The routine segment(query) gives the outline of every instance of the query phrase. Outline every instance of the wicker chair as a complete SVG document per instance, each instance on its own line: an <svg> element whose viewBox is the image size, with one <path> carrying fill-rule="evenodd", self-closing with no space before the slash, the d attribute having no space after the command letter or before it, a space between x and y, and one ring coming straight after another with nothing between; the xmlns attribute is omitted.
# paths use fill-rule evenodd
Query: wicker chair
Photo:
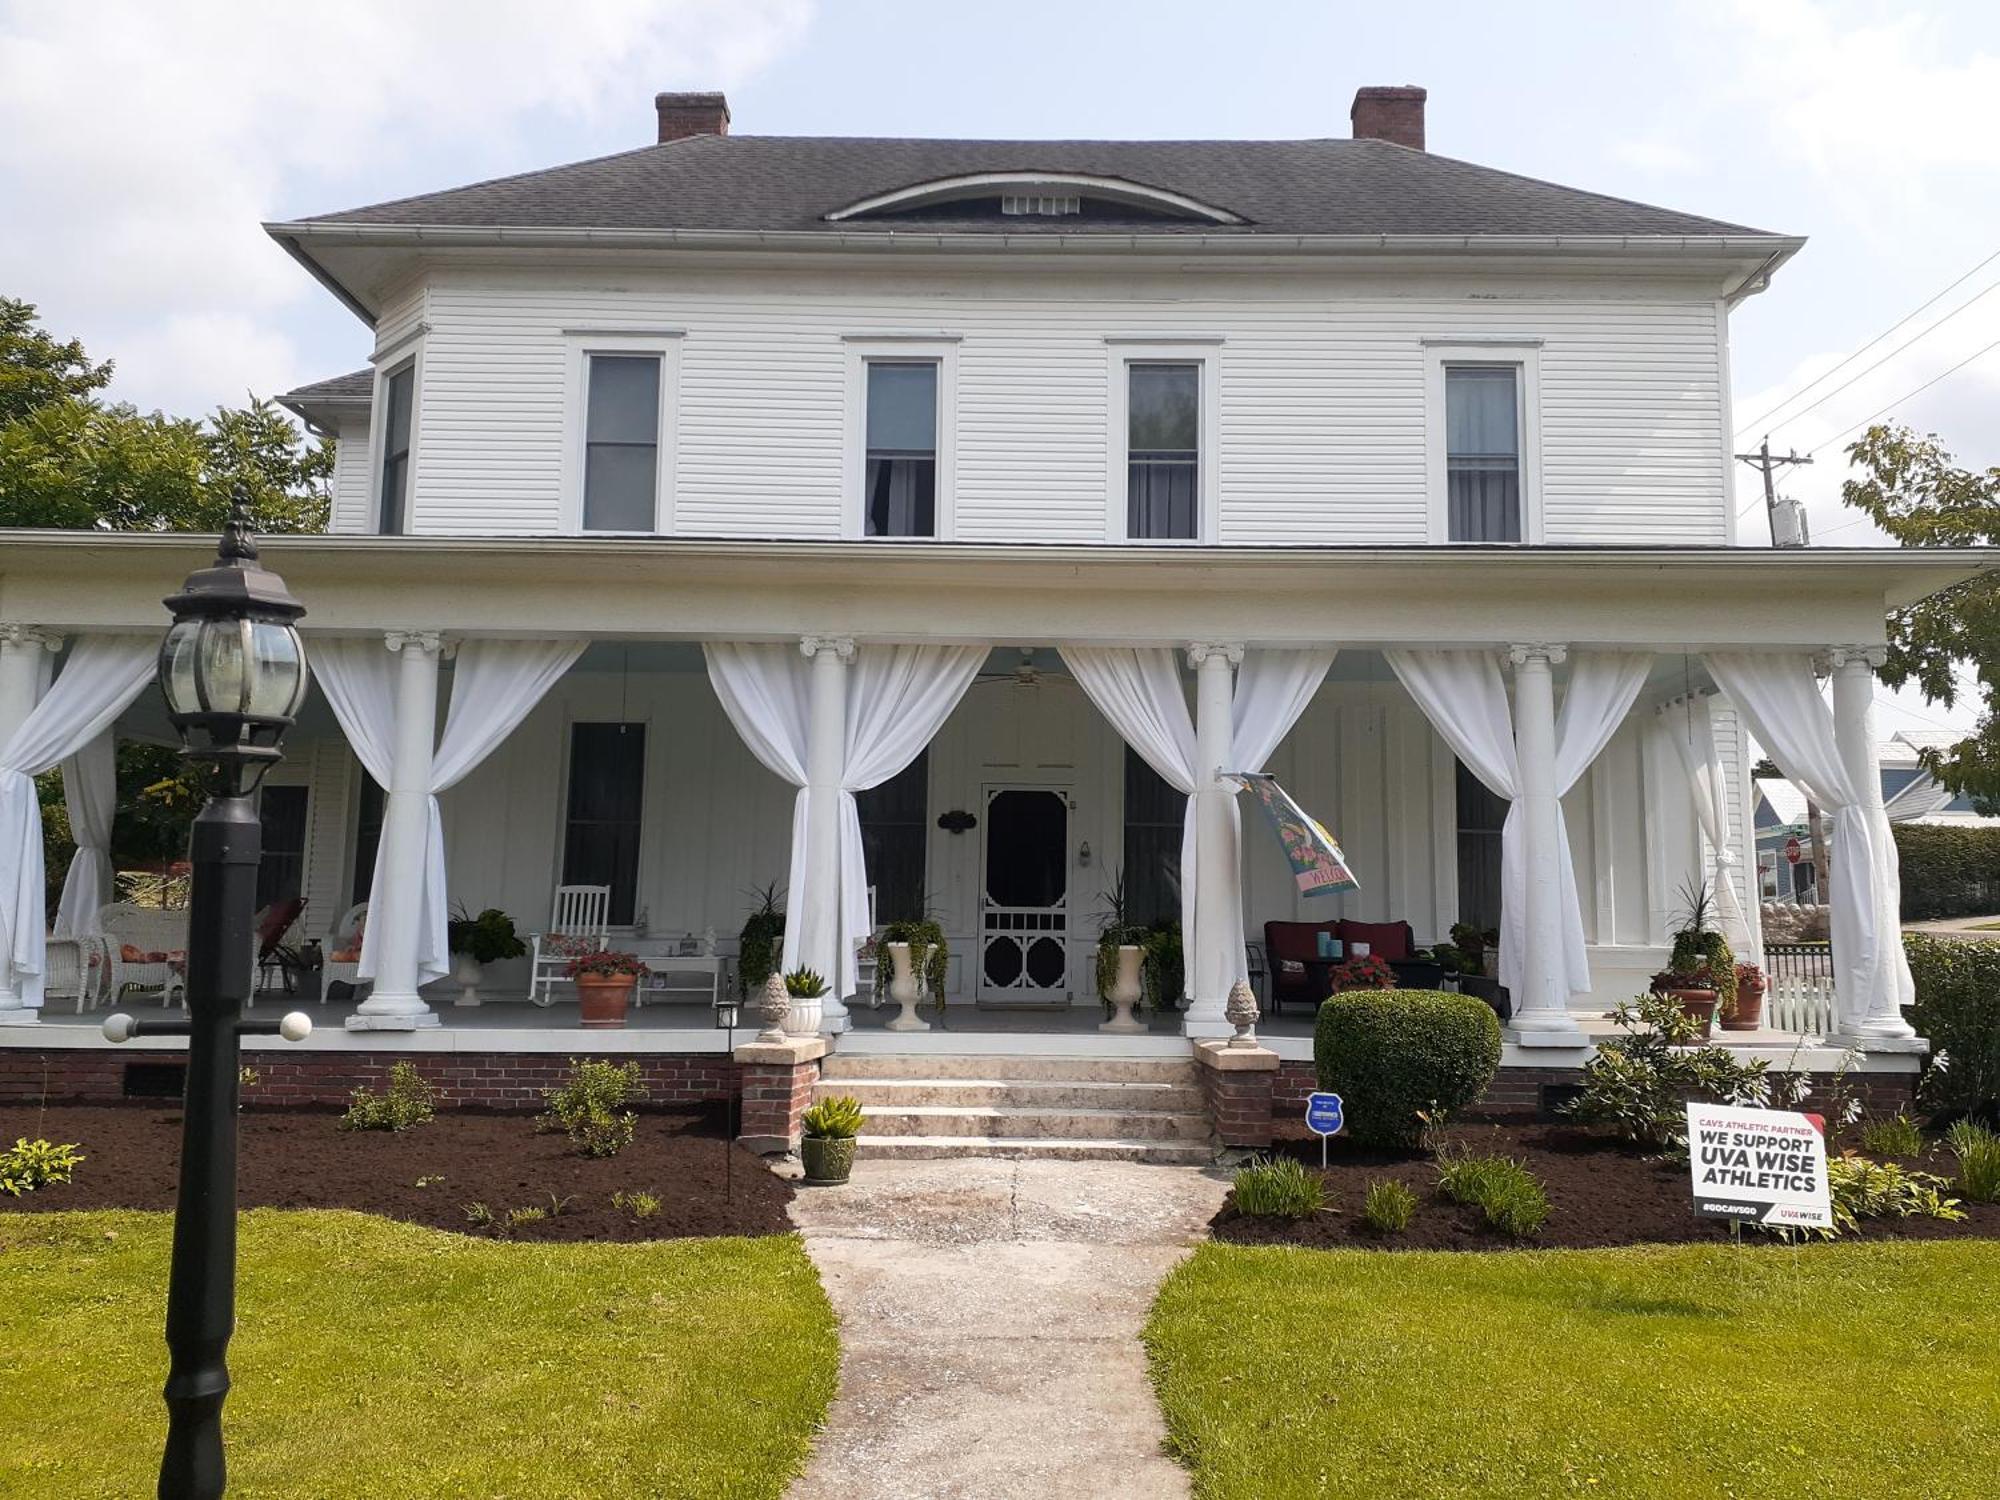
<svg viewBox="0 0 2000 1500"><path fill-rule="evenodd" d="M335 923L323 946L325 956L322 964L319 995L322 1005L327 1001L329 987L336 982L358 987L358 963L368 910L368 902L360 902L349 907Z"/></svg>
<svg viewBox="0 0 2000 1500"><path fill-rule="evenodd" d="M110 973L105 995L116 1005L128 991L157 992L164 1007L183 995L187 913L120 902L99 909L93 925L103 934Z"/></svg>
<svg viewBox="0 0 2000 1500"><path fill-rule="evenodd" d="M103 999L111 972L105 939L94 935L77 934L73 936L49 938L46 945L44 1000L74 998L76 1013L80 1014L87 1008L94 1010Z"/></svg>

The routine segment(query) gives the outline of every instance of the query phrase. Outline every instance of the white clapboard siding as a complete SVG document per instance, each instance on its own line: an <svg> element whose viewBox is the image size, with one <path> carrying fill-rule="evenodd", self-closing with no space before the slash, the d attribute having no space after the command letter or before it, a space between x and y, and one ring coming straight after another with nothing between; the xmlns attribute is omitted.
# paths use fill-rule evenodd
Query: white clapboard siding
<svg viewBox="0 0 2000 1500"><path fill-rule="evenodd" d="M371 483L370 424L366 418L341 422L338 429L331 486L330 530L339 533L371 532Z"/></svg>
<svg viewBox="0 0 2000 1500"><path fill-rule="evenodd" d="M849 335L947 335L957 341L955 535L969 541L1091 541L1105 537L1109 498L1111 337L1195 339L1217 359L1219 542L1406 543L1427 538L1426 342L1503 338L1539 340L1545 539L1568 542L1721 542L1726 536L1721 350L1713 300L1660 289L1647 296L1391 295L1377 282L1270 281L1229 293L1171 278L832 279L783 283L745 276L598 275L553 269L541 274L437 271L423 301L423 371L413 521L422 532L532 534L558 530L569 358L565 329L682 332L672 471L674 529L681 535L831 537L841 534Z"/></svg>

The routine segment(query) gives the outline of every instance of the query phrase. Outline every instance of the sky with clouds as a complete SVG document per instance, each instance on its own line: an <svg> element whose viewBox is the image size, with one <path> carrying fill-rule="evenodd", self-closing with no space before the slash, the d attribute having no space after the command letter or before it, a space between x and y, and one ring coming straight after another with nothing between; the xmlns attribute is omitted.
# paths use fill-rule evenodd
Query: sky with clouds
<svg viewBox="0 0 2000 1500"><path fill-rule="evenodd" d="M1371 82L1427 85L1429 143L1438 153L1811 238L1806 250L1733 320L1734 384L1741 442L1815 453L1783 482L1808 507L1815 539L1860 544L1882 539L1839 505L1842 431L1886 406L1978 466L2000 463L2000 298L1998 258L1888 339L1800 395L1794 395L2000 247L2000 7L1987 0L1676 0L1645 6L1519 1L1503 6L1011 0L1004 8L889 0L344 0L340 6L0 0L0 291L38 303L49 326L118 361L116 396L186 413L359 367L369 335L261 232L258 224L630 148L653 138L652 93L663 88L725 88L739 133L1286 138L1347 134L1352 89ZM1884 705L1884 729L1969 723L1968 715L1902 697ZM1763 535L1754 474L1740 475L1746 539Z"/></svg>

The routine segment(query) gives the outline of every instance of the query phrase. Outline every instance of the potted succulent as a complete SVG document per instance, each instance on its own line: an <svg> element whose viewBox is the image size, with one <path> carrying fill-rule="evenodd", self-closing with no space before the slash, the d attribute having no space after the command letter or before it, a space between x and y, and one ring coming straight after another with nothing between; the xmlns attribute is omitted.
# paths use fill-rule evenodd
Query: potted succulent
<svg viewBox="0 0 2000 1500"><path fill-rule="evenodd" d="M566 965L565 975L575 984L579 999L580 1025L587 1029L614 1029L623 1027L638 978L647 972L644 963L634 954L605 950L599 950L575 956Z"/></svg>
<svg viewBox="0 0 2000 1500"><path fill-rule="evenodd" d="M820 1031L823 1017L823 1000L830 988L822 976L810 968L799 967L784 975L783 982L791 1003L785 1026L786 1032L793 1036L814 1036Z"/></svg>
<svg viewBox="0 0 2000 1500"><path fill-rule="evenodd" d="M455 1005L475 1007L480 1003L478 988L483 979L483 965L523 957L527 951L510 916L496 908L487 908L473 918L461 907L447 923L448 948L453 957L452 977L459 987Z"/></svg>
<svg viewBox="0 0 2000 1500"><path fill-rule="evenodd" d="M1739 963L1733 966L1736 984L1734 1007L1723 1011L1719 1022L1724 1030L1747 1031L1759 1029L1762 1023L1764 1000L1769 988L1768 978L1757 964Z"/></svg>
<svg viewBox="0 0 2000 1500"><path fill-rule="evenodd" d="M856 1140L865 1118L857 1100L850 1096L838 1096L820 1100L807 1108L802 1117L801 1155L805 1183L817 1185L843 1184L849 1181L856 1149Z"/></svg>
<svg viewBox="0 0 2000 1500"><path fill-rule="evenodd" d="M1688 1018L1699 1025L1698 1037L1702 1040L1708 1039L1720 999L1716 978L1706 962L1687 962L1683 961L1654 976L1651 987L1653 993L1673 999Z"/></svg>

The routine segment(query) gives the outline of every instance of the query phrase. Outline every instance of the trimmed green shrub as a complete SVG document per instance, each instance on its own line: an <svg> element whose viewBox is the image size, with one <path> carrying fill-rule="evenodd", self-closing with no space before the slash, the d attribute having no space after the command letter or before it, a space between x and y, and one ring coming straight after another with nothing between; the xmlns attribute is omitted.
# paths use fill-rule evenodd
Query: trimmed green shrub
<svg viewBox="0 0 2000 1500"><path fill-rule="evenodd" d="M1969 1113L1991 1118L2000 1113L2000 943L1952 940L1911 933L1903 939L1915 983L1915 1001L1907 1017L1934 1049L1934 1058L1922 1081L1921 1098L1931 1113Z"/></svg>
<svg viewBox="0 0 2000 1500"><path fill-rule="evenodd" d="M19 1197L46 1185L71 1183L76 1166L85 1160L76 1143L55 1144L45 1139L17 1138L15 1145L0 1154L0 1191L11 1197Z"/></svg>
<svg viewBox="0 0 2000 1500"><path fill-rule="evenodd" d="M1983 1125L1970 1119L1962 1119L1954 1124L1947 1134L1947 1142L1957 1157L1959 1165L1957 1185L1967 1198L1977 1202L2000 1202L2000 1137Z"/></svg>
<svg viewBox="0 0 2000 1500"><path fill-rule="evenodd" d="M1364 1202L1363 1217L1370 1226L1383 1234L1400 1233L1408 1227L1417 1206L1416 1195L1402 1183L1392 1180L1377 1180L1369 1185Z"/></svg>
<svg viewBox="0 0 2000 1500"><path fill-rule="evenodd" d="M1991 912L2000 898L2000 828L1894 824L1893 829L1901 870L1901 915L1904 922Z"/></svg>
<svg viewBox="0 0 2000 1500"><path fill-rule="evenodd" d="M591 1157L610 1157L633 1141L637 1116L626 1106L645 1097L637 1062L615 1065L607 1062L572 1059L569 1075L560 1086L542 1091L549 1109L538 1123L541 1129L561 1128L581 1153Z"/></svg>
<svg viewBox="0 0 2000 1500"><path fill-rule="evenodd" d="M1347 991L1322 1002L1315 1027L1314 1052L1319 1087L1343 1096L1347 1134L1364 1146L1415 1148L1422 1143L1426 1116L1454 1112L1478 1100L1493 1079L1501 1056L1501 1034L1494 1012L1477 997L1443 992L1402 989Z"/></svg>
<svg viewBox="0 0 2000 1500"><path fill-rule="evenodd" d="M1439 1161L1439 1187L1450 1199L1482 1208L1488 1224L1516 1238L1534 1234L1546 1220L1549 1210L1546 1194L1538 1179L1522 1164L1508 1157L1458 1154Z"/></svg>
<svg viewBox="0 0 2000 1500"><path fill-rule="evenodd" d="M1873 1155L1910 1158L1922 1155L1925 1145L1921 1130L1908 1116L1899 1112L1893 1117L1868 1121L1862 1127L1860 1136L1862 1148Z"/></svg>
<svg viewBox="0 0 2000 1500"><path fill-rule="evenodd" d="M1278 1157L1252 1163L1239 1169L1234 1179L1234 1199L1237 1210L1245 1215L1305 1218L1323 1209L1324 1189L1321 1179L1291 1157Z"/></svg>
<svg viewBox="0 0 2000 1500"><path fill-rule="evenodd" d="M432 1121L435 1113L434 1091L412 1063L405 1061L392 1065L385 1091L380 1094L366 1088L357 1088L352 1092L350 1105L341 1122L342 1128L350 1130L384 1130L397 1132Z"/></svg>

